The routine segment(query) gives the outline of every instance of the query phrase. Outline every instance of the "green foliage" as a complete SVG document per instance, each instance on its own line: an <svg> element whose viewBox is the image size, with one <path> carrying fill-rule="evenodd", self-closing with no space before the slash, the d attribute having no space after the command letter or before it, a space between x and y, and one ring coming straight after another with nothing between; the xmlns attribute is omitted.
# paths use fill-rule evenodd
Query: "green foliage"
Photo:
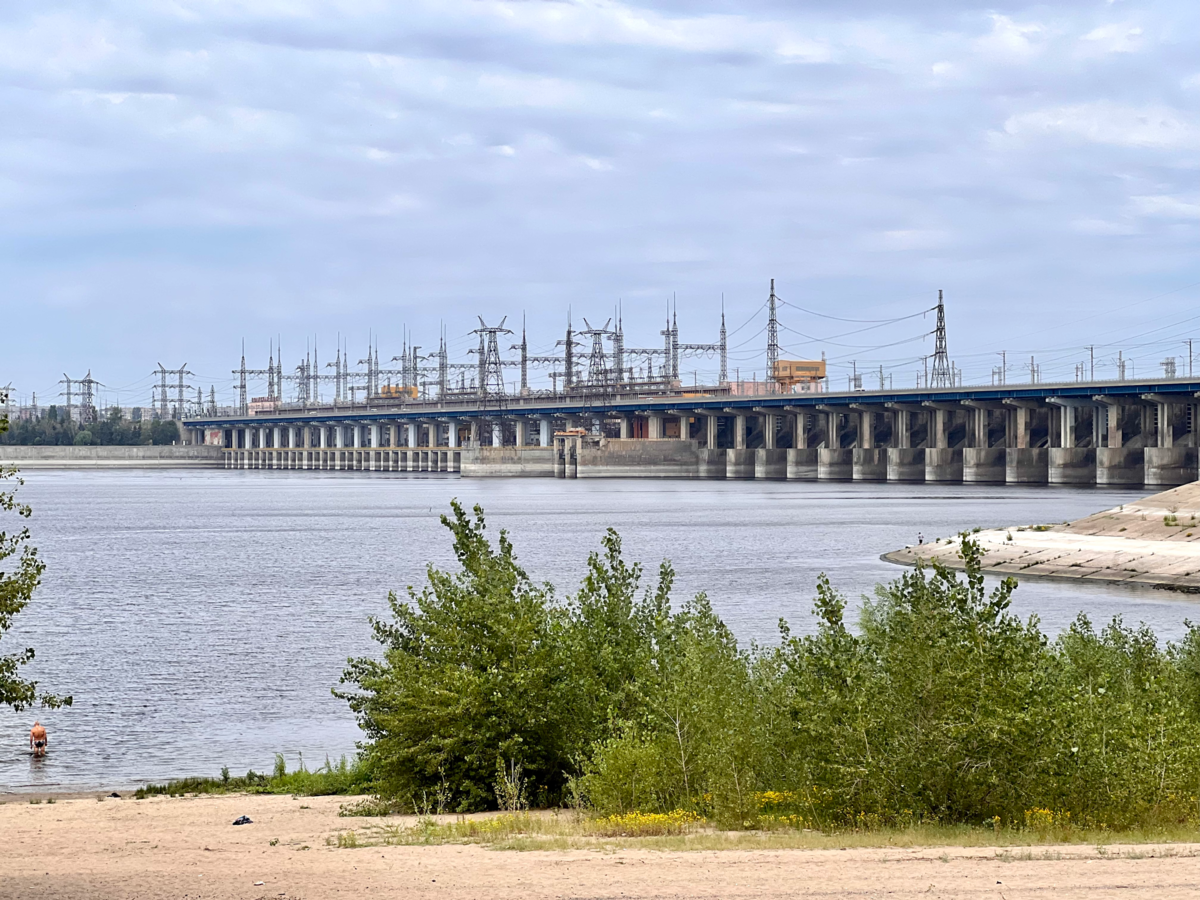
<svg viewBox="0 0 1200 900"><path fill-rule="evenodd" d="M10 423L7 432L0 430L0 444L23 445L73 445L77 446L100 445L169 445L180 439L178 424L172 420L151 420L133 421L122 418L120 408L112 408L97 421L83 426L67 418L65 410L52 406L38 419L23 419Z"/></svg>
<svg viewBox="0 0 1200 900"><path fill-rule="evenodd" d="M21 525L16 531L0 530L0 640L9 631L15 617L28 606L46 565L39 559L36 549L29 543L30 535L27 526ZM33 647L15 652L0 655L0 703L19 711L39 702L44 706L55 707L71 704L72 698L38 692L37 682L22 678L20 672L22 667L35 658ZM21 519L28 519L32 513L31 507L17 500L15 489L4 489L5 481L14 481L17 486L23 483L14 469L0 466L0 516L11 513ZM7 422L0 416L0 433Z"/></svg>
<svg viewBox="0 0 1200 900"><path fill-rule="evenodd" d="M391 600L392 620L372 622L384 658L351 660L342 681L367 736L365 751L384 805L465 810L570 801L609 815L686 810L732 827L879 829L936 823L1025 828L1047 821L1076 828L1171 827L1200 819L1200 631L1192 628L1181 643L1160 648L1151 631L1114 622L1098 632L1082 617L1054 642L1046 639L1035 617L1023 622L1009 610L1015 581L1008 579L989 592L983 583L980 546L964 534L965 576L939 566L907 572L863 604L856 630L848 626L844 600L823 575L817 584L815 633L794 637L783 622L778 648L742 650L702 594L672 609L673 570L664 562L655 584L643 591L641 566L623 561L619 535L607 532L578 593L559 604L548 586L534 585L519 566L504 532L495 548L485 538L482 510L469 517L457 503L443 522L453 533L460 572L428 571L428 587Z"/></svg>
<svg viewBox="0 0 1200 900"><path fill-rule="evenodd" d="M482 511L476 508L473 520L456 501L452 515L441 520L452 533L460 572L452 574L428 568L428 586L419 592L410 587L407 601L389 595L392 621L372 620L375 638L384 647L384 659L351 659L342 680L358 690L334 692L347 699L371 741L366 750L382 790L390 796L414 799L447 783L452 787L452 807L461 811L494 807L497 761L519 761L537 799L560 796L567 764L564 736L563 671L557 655L561 625L548 586L533 584L517 563L508 536L502 531L496 549L486 539Z"/></svg>
<svg viewBox="0 0 1200 900"><path fill-rule="evenodd" d="M227 767L223 767L219 778L192 777L174 780L161 784L148 784L136 790L136 799L159 795L176 796L187 794L214 794L240 792L264 794L285 794L307 796L350 795L366 793L373 789L370 770L359 757L350 762L343 756L336 764L327 759L323 765L314 771L309 771L301 760L294 771L288 772L283 756L277 753L273 774L268 775L251 770L244 776L231 776Z"/></svg>

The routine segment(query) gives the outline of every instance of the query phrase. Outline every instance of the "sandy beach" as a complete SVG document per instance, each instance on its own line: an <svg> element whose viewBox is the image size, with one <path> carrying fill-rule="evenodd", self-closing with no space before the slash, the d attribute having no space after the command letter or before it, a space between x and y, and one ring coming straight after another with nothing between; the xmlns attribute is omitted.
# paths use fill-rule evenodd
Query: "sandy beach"
<svg viewBox="0 0 1200 900"><path fill-rule="evenodd" d="M363 827L366 820L337 817L342 799L227 795L191 798L111 799L80 798L33 805L18 796L0 805L0 898L125 900L157 898L221 898L291 900L345 896L381 898L643 898L906 897L1019 898L1194 897L1200 889L1200 844L976 848L709 851L675 852L639 850L499 851L473 845L336 847L336 834ZM254 824L233 827L234 818L249 815Z"/></svg>

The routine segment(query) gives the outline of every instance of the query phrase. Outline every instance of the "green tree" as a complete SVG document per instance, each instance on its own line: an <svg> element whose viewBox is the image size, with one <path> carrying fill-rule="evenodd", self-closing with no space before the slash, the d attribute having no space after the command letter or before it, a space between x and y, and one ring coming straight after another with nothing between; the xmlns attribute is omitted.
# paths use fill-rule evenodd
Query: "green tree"
<svg viewBox="0 0 1200 900"><path fill-rule="evenodd" d="M7 634L15 618L30 602L44 570L44 564L38 557L36 549L29 543L30 535L27 527L19 523L17 530L0 529L0 641ZM38 692L38 683L21 677L21 668L35 658L33 647L18 651L0 655L0 703L19 711L40 701L45 706L71 705L71 698ZM27 520L32 512L29 506L17 500L15 488L6 488L5 482L14 482L18 486L22 483L14 468L0 467L0 515L11 514ZM0 433L7 428L7 420L0 416Z"/></svg>
<svg viewBox="0 0 1200 900"><path fill-rule="evenodd" d="M452 533L460 571L451 573L428 567L426 587L419 592L410 587L405 601L390 593L391 620L372 619L373 634L384 650L383 659L352 658L341 680L356 690L334 692L348 701L369 739L365 752L382 794L416 801L439 792L452 807L462 811L494 807L498 767L518 766L530 783L530 798L546 803L560 797L569 763L565 753L559 613L554 609L550 586L534 584L517 563L508 535L501 531L496 548L487 540L482 510L476 506L473 519L456 500L442 522Z"/></svg>

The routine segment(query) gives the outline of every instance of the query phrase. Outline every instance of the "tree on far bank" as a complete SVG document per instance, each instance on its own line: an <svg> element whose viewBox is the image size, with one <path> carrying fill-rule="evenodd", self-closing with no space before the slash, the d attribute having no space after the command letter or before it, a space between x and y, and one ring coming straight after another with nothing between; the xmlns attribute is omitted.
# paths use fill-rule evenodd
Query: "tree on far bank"
<svg viewBox="0 0 1200 900"><path fill-rule="evenodd" d="M36 548L29 543L30 536L28 528L18 521L16 529L3 528L0 532L0 641L9 630L15 617L28 605L40 581L45 565L38 557ZM0 654L0 703L19 711L38 702L45 706L56 707L71 704L71 698L38 692L37 682L21 678L21 667L33 660L35 653L31 647L16 652ZM22 483L14 467L0 467L0 516L14 515L21 519L28 519L32 512L29 506L17 500L15 487L7 487L6 482ZM0 415L0 433L7 429L7 419Z"/></svg>

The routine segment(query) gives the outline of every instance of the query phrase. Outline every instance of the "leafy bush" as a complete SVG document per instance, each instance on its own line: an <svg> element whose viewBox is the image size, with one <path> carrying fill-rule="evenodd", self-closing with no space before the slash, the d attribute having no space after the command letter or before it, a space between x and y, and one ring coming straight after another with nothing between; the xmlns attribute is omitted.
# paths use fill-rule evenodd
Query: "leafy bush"
<svg viewBox="0 0 1200 900"><path fill-rule="evenodd" d="M937 823L1062 829L1180 824L1200 820L1200 632L1192 628L1181 643L1160 647L1148 628L1127 628L1119 619L1097 632L1084 616L1051 642L1033 617L1023 622L1009 610L1015 580L985 590L979 545L964 535L965 576L939 566L907 572L865 602L855 631L845 622L845 602L823 575L817 585L815 634L797 638L782 622L780 646L751 652L740 647L702 594L672 609L673 569L664 562L652 587L641 590L642 567L624 562L617 533L608 531L578 593L559 603L548 585L534 585L519 566L506 533L491 547L478 506L469 517L458 503L442 521L453 533L460 572L428 570L428 586L391 602L392 620L372 622L383 658L350 660L343 691L368 736L365 758L385 802L460 810L554 804L569 795L606 817L684 812L734 827L871 829Z"/></svg>

